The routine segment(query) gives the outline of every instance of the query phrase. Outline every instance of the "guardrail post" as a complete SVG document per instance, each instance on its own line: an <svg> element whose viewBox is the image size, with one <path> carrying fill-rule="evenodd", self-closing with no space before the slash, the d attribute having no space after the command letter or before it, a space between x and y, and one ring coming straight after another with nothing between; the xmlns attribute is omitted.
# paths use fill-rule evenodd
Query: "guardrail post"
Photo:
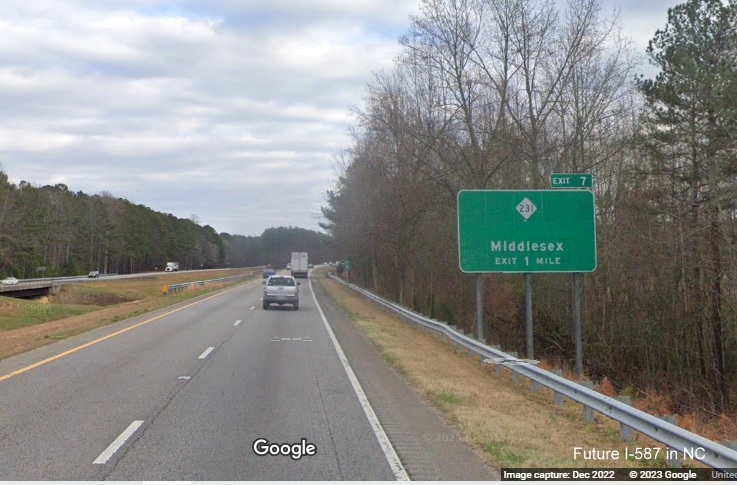
<svg viewBox="0 0 737 485"><path fill-rule="evenodd" d="M673 468L681 468L681 463L678 450L666 447L666 459L668 467ZM678 415L665 415L659 418L673 425L678 426Z"/></svg>
<svg viewBox="0 0 737 485"><path fill-rule="evenodd" d="M448 327L454 331L460 333L464 333L459 331L457 326L455 325L447 324ZM462 344L459 343L454 340L451 340L451 342L455 347L460 348L464 348Z"/></svg>
<svg viewBox="0 0 737 485"><path fill-rule="evenodd" d="M733 450L737 451L737 440L732 440L734 441L724 441L720 442L720 444Z"/></svg>
<svg viewBox="0 0 737 485"><path fill-rule="evenodd" d="M564 404L565 400L564 396L560 393L556 391L554 393L554 402L555 406L562 407ZM563 377L563 373L562 369L555 369L550 372L560 377Z"/></svg>
<svg viewBox="0 0 737 485"><path fill-rule="evenodd" d="M518 385L519 381L519 373L514 370L514 366L510 366L511 376L512 382ZM518 353L514 351L511 351L507 354L514 358L518 358Z"/></svg>
<svg viewBox="0 0 737 485"><path fill-rule="evenodd" d="M473 340L474 338L473 334L472 332L466 333L464 330L463 334L467 337ZM468 356L472 356L476 353L473 350L469 349L467 349L467 354Z"/></svg>
<svg viewBox="0 0 737 485"><path fill-rule="evenodd" d="M586 422L590 423L594 422L594 410L590 407L583 405L584 414L584 418ZM590 381L585 381L580 384L588 389L594 389L594 384Z"/></svg>
<svg viewBox="0 0 737 485"><path fill-rule="evenodd" d="M500 373L502 369L502 365L498 363L496 363L495 366L495 371L496 373ZM501 345L493 345L490 347L501 352L503 350L502 349Z"/></svg>
<svg viewBox="0 0 737 485"><path fill-rule="evenodd" d="M538 392L540 388L540 383L534 380L530 380L531 386L531 391L534 392ZM538 366L540 365L538 364L529 364L531 365Z"/></svg>
<svg viewBox="0 0 737 485"><path fill-rule="evenodd" d="M623 440L627 442L633 442L633 432L632 428L624 424L620 423L620 435ZM619 396L615 399L627 405L631 405L631 398L627 396Z"/></svg>

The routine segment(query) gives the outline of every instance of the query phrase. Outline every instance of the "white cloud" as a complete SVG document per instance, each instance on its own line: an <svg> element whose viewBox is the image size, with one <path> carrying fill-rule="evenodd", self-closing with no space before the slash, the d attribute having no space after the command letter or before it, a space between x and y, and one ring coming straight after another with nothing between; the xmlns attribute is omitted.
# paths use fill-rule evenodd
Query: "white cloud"
<svg viewBox="0 0 737 485"><path fill-rule="evenodd" d="M93 194L103 191L181 218L194 213L218 231L254 235L271 226L288 225L317 229L316 213L335 177L333 153L348 142L349 106L360 104L372 72L390 68L399 49L396 38L407 30L410 12L417 12L416 0L262 0L181 0L176 4L155 0L108 0L100 3L81 0L3 0L0 10L0 161L12 180L26 180L35 184L65 183L73 190ZM657 27L665 24L667 6L637 12L639 1L622 8L623 19L638 20L658 15ZM648 27L633 23L640 32Z"/></svg>

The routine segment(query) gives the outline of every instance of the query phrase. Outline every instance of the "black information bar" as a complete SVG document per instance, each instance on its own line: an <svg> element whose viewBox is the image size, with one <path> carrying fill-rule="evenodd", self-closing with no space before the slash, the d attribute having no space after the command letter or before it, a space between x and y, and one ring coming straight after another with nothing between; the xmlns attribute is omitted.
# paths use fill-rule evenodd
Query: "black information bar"
<svg viewBox="0 0 737 485"><path fill-rule="evenodd" d="M737 480L737 469L730 469L721 471L709 468L675 468L669 469L653 468L516 468L501 468L501 481L653 481L733 481Z"/></svg>

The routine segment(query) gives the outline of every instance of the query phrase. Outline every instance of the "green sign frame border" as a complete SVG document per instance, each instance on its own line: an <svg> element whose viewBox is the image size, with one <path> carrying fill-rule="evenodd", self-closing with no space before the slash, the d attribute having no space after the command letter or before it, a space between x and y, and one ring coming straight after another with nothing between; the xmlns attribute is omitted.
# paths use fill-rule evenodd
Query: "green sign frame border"
<svg viewBox="0 0 737 485"><path fill-rule="evenodd" d="M456 206L458 249L458 266L460 271L467 274L523 274L527 273L538 274L560 274L593 273L598 267L598 255L595 194L592 190L577 188L564 188L554 189L462 189L458 191L456 198ZM528 192L547 193L563 193L567 192L576 193L585 193L590 194L592 203L593 223L593 240L594 244L593 263L592 269L588 270L563 270L557 271L523 270L501 271L468 271L463 269L461 265L461 243L460 198L463 192L493 192L498 193L505 192L530 193Z"/></svg>

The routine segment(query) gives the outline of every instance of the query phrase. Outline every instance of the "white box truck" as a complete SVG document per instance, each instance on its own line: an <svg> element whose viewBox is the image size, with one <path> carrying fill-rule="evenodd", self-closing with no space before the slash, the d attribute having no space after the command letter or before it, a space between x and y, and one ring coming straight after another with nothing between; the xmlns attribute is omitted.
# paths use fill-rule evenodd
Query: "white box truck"
<svg viewBox="0 0 737 485"><path fill-rule="evenodd" d="M296 278L308 278L308 253L304 252L291 252L291 262L290 267L291 271L291 275Z"/></svg>
<svg viewBox="0 0 737 485"><path fill-rule="evenodd" d="M167 262L166 265L165 271L168 272L175 272L179 270L179 263L177 262Z"/></svg>

